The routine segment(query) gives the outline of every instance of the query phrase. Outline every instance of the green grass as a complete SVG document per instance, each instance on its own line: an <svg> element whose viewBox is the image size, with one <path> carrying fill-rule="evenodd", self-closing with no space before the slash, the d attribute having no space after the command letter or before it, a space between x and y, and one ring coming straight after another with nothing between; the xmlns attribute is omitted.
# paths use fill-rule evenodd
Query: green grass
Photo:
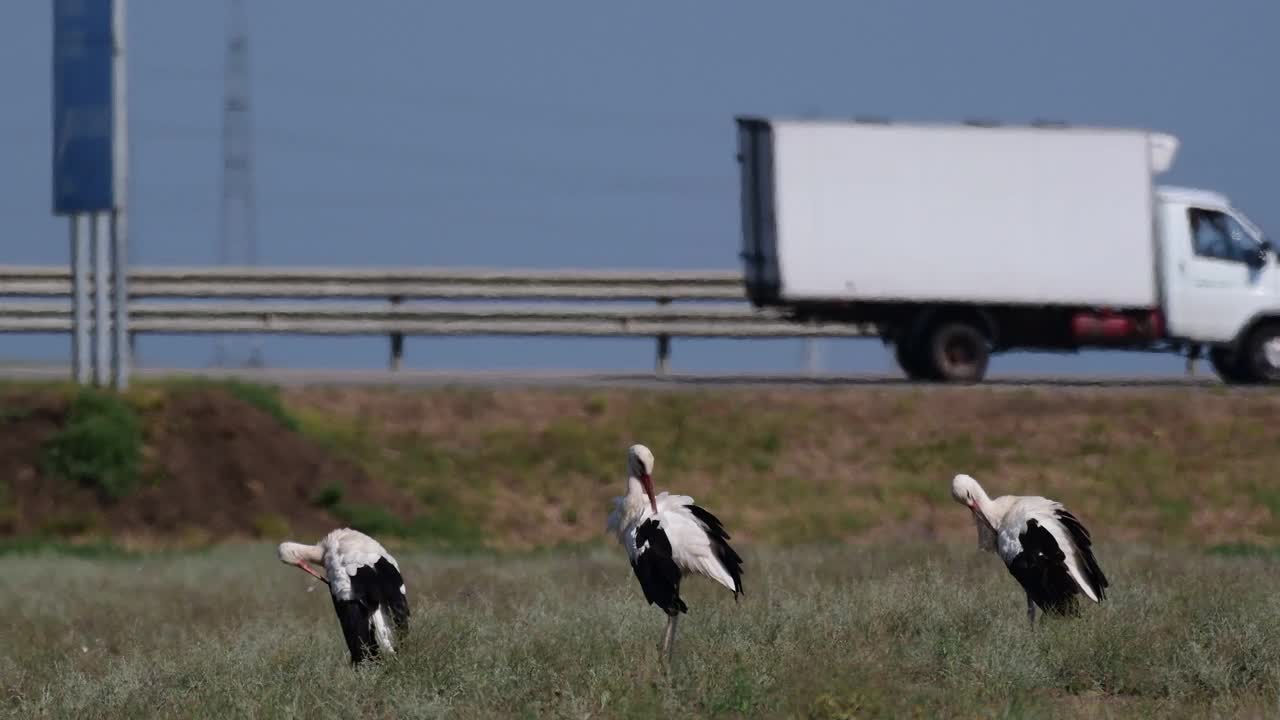
<svg viewBox="0 0 1280 720"><path fill-rule="evenodd" d="M415 614L400 655L359 671L348 669L340 632L324 587L276 561L271 546L218 547L198 554L71 556L36 547L0 555L0 601L7 609L0 617L0 711L19 718L229 717L312 718L387 717L512 718L539 717L644 718L1156 717L1270 717L1280 696L1280 600L1280 557L1188 555L1104 545L1098 551L1114 585L1107 601L1075 621L1050 620L1032 633L1026 626L1022 594L996 559L967 546L741 548L747 560L746 595L739 603L701 578L684 585L691 612L682 619L674 674L664 675L655 653L665 617L645 602L620 550L610 547L513 555L398 552Z"/></svg>
<svg viewBox="0 0 1280 720"><path fill-rule="evenodd" d="M278 421L282 427L295 431L300 430L300 422L285 406L281 399L279 389L274 386L248 382L232 379L214 379L195 377L184 377L140 385L144 388L157 389L162 391L205 390L210 389L219 390L269 415Z"/></svg>
<svg viewBox="0 0 1280 720"><path fill-rule="evenodd" d="M139 482L144 436L141 421L131 405L122 397L113 393L86 388L76 392L70 403L64 426L45 443L41 460L47 475L77 482L96 489L108 500L118 501L130 493Z"/></svg>
<svg viewBox="0 0 1280 720"><path fill-rule="evenodd" d="M104 541L98 541L74 543L65 542L56 538L25 537L21 538L0 538L0 558L5 556L56 555L63 555L88 559L121 558L136 557L135 553L112 543Z"/></svg>
<svg viewBox="0 0 1280 720"><path fill-rule="evenodd" d="M1065 502L1103 538L1122 532L1154 544L1212 545L1239 542L1274 545L1280 537L1280 496L1268 480L1280 458L1280 407L1272 393L1217 394L1194 390L1070 390L939 388L924 390L835 389L821 392L746 390L659 392L635 390L392 390L385 389L284 390L284 404L301 420L302 432L424 499L424 512L458 518L496 548L526 548L537 542L580 542L592 536L595 518L622 488L625 448L640 441L655 451L657 489L687 493L731 522L735 535L775 544L871 538L909 528L942 535L968 528L969 520L948 495L949 480L957 471L972 474L993 494L1045 494Z"/></svg>

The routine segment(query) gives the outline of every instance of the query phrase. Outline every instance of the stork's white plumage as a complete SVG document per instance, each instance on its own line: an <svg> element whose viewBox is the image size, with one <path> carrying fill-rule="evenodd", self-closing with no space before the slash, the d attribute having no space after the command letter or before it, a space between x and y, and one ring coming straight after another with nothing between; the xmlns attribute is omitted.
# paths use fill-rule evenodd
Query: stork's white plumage
<svg viewBox="0 0 1280 720"><path fill-rule="evenodd" d="M283 541L278 548L278 557L284 563L296 566L328 584L335 609L354 665L378 655L379 649L394 655L393 629L402 635L407 629L410 612L407 600L407 591L396 560L379 542L361 532L348 528L332 530L315 546ZM326 574L322 575L311 567L312 563L323 566Z"/></svg>
<svg viewBox="0 0 1280 720"><path fill-rule="evenodd" d="M1027 597L1028 618L1033 627L1037 606L1047 614L1078 616L1078 595L1082 594L1097 604L1103 600L1109 583L1093 554L1090 533L1078 519L1059 502L1038 496L1001 496L992 500L973 477L959 473L953 478L951 491L954 499L971 510L977 529L980 549L997 553L1013 576L1023 588Z"/></svg>
<svg viewBox="0 0 1280 720"><path fill-rule="evenodd" d="M654 465L653 453L645 446L637 444L629 447L627 461L629 470L625 495L615 498L615 506L607 521L607 531L614 533L625 550L647 601L660 607L669 618L660 649L670 660L679 613L687 613L688 608L678 592L681 581L689 572L715 580L733 592L735 601L742 592L742 560L728 543L730 537L716 516L695 504L691 497L663 492L655 496L651 477Z"/></svg>

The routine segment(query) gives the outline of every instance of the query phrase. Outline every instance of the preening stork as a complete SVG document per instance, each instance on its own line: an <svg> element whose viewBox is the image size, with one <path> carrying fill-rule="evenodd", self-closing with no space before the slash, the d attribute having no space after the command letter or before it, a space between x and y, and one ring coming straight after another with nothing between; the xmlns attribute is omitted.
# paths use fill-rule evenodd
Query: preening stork
<svg viewBox="0 0 1280 720"><path fill-rule="evenodd" d="M975 479L965 473L953 477L951 492L954 499L970 509L977 527L979 548L989 552L996 552L1026 593L1028 620L1034 626L1037 606L1045 613L1063 616L1079 616L1078 596L1082 593L1097 604L1103 600L1109 583L1093 555L1090 533L1080 521L1059 502L1038 496L1003 496L991 499Z"/></svg>
<svg viewBox="0 0 1280 720"><path fill-rule="evenodd" d="M629 447L627 458L628 472L625 495L615 498L615 508L608 517L607 530L615 534L625 550L648 603L660 607L669 618L659 650L671 660L678 616L689 611L679 592L680 584L686 573L698 574L718 582L733 592L735 602L742 593L742 560L728 543L730 537L716 516L694 503L691 497L663 492L655 496L652 479L654 456L646 446L638 444Z"/></svg>
<svg viewBox="0 0 1280 720"><path fill-rule="evenodd" d="M383 546L371 537L353 529L334 529L315 545L286 542L279 544L278 557L282 562L299 567L328 585L335 610L349 650L353 666L378 655L380 650L394 655L393 626L396 633L402 634L407 630L410 613L405 585L396 560ZM313 568L312 564L321 565L325 572L323 576Z"/></svg>

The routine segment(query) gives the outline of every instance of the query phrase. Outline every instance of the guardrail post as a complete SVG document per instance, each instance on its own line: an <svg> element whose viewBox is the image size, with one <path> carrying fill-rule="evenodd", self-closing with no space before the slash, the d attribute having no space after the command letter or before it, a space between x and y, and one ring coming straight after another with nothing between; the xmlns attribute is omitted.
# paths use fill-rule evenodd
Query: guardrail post
<svg viewBox="0 0 1280 720"><path fill-rule="evenodd" d="M402 332L394 332L390 335L391 353L389 365L391 371L399 371L402 365L404 342L404 337ZM402 296L392 296L391 301L392 307L398 307L402 302Z"/></svg>
<svg viewBox="0 0 1280 720"><path fill-rule="evenodd" d="M659 334L657 337L657 353L655 365L655 374L660 375L666 375L668 370L670 351L670 335L666 334ZM669 305L671 301L669 298L660 298L657 300L659 307Z"/></svg>
<svg viewBox="0 0 1280 720"><path fill-rule="evenodd" d="M812 376L817 375L819 364L819 355L817 343L817 338L811 336L804 339L805 346L804 349L805 371L807 375Z"/></svg>

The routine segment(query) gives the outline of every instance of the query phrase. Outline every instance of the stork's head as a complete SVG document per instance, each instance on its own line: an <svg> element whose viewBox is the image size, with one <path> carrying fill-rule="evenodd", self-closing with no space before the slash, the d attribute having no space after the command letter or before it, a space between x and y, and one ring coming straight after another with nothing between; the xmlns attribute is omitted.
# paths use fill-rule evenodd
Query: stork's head
<svg viewBox="0 0 1280 720"><path fill-rule="evenodd" d="M975 511L977 511L982 500L986 494L976 480L967 474L958 474L952 479L951 492L953 499Z"/></svg>
<svg viewBox="0 0 1280 720"><path fill-rule="evenodd" d="M628 470L631 477L637 479L641 484L650 501L653 511L657 513L656 499L651 476L654 465L654 457L651 451L644 444L633 444L628 451Z"/></svg>
<svg viewBox="0 0 1280 720"><path fill-rule="evenodd" d="M285 541L278 546L278 559L282 562L287 564L296 565L303 560L301 552L305 546L298 543Z"/></svg>
<svg viewBox="0 0 1280 720"><path fill-rule="evenodd" d="M280 544L277 551L278 559L285 564L296 566L328 584L328 579L319 574L309 563L313 562L318 563L323 562L323 549L317 545L308 545L287 541Z"/></svg>
<svg viewBox="0 0 1280 720"><path fill-rule="evenodd" d="M974 478L966 474L956 474L952 480L951 491L953 499L969 508L978 534L978 547L984 551L995 552L997 547L997 541L995 529L999 522L999 517L991 514L994 509L993 503L985 491Z"/></svg>

